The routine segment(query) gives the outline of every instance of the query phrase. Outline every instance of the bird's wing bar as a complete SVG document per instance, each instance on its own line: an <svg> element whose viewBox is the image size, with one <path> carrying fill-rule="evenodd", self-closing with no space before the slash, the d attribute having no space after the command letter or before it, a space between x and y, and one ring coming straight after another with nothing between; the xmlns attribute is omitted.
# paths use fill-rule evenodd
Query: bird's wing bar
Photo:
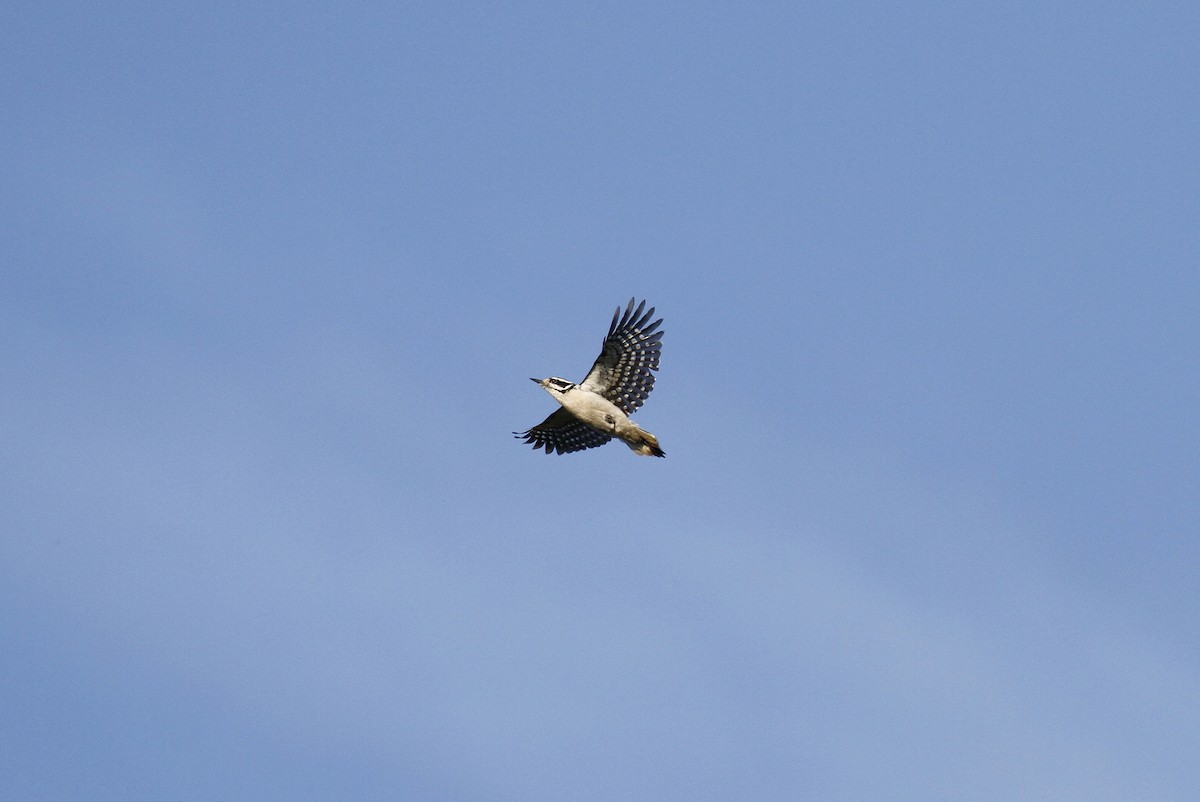
<svg viewBox="0 0 1200 802"><path fill-rule="evenodd" d="M659 367L663 331L656 331L662 322L662 318L649 322L655 311L654 306L644 312L645 300L634 309L635 298L631 298L623 313L618 305L603 345L602 351L581 386L585 389L598 393L614 403L627 414L631 414L643 404L656 382L654 373Z"/></svg>
<svg viewBox="0 0 1200 802"><path fill-rule="evenodd" d="M541 423L523 433L513 433L516 437L533 446L534 449L543 448L547 454L554 452L561 454L579 451L603 445L612 438L586 424L561 407Z"/></svg>

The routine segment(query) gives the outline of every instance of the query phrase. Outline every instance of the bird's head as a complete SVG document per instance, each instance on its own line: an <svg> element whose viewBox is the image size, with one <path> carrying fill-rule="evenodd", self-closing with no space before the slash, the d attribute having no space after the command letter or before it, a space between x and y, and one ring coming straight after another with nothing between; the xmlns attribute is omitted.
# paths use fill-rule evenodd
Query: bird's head
<svg viewBox="0 0 1200 802"><path fill-rule="evenodd" d="M574 383L558 377L551 377L543 379L532 378L530 379L535 382L552 394L557 393L562 394L575 387Z"/></svg>

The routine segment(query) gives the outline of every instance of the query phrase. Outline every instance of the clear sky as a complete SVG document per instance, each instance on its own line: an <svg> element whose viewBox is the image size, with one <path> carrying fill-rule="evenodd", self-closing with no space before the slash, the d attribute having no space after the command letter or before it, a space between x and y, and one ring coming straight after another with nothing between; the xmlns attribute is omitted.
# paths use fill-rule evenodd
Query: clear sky
<svg viewBox="0 0 1200 802"><path fill-rule="evenodd" d="M1195 3L455 3L7 3L0 23L0 797L25 800L190 799L1194 800L1200 756L1200 7ZM635 295L658 307L666 333L657 389L635 418L660 438L667 459L641 459L619 444L563 457L534 452L510 436L545 418L555 403L527 377L583 378L616 307Z"/></svg>

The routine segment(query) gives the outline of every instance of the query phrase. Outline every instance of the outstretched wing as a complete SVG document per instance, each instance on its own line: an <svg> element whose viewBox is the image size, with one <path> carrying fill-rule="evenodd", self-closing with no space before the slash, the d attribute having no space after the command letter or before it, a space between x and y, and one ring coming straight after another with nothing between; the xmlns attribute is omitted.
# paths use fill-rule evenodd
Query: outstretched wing
<svg viewBox="0 0 1200 802"><path fill-rule="evenodd" d="M559 454L575 452L603 445L612 438L586 424L561 407L540 424L523 433L513 433L517 438L521 438L535 449L544 448L547 454L554 452Z"/></svg>
<svg viewBox="0 0 1200 802"><path fill-rule="evenodd" d="M653 307L644 313L645 300L635 308L632 297L622 316L621 307L617 307L600 355L580 386L602 395L629 415L641 406L653 388L656 378L653 372L659 368L662 331L656 331L663 320L648 322L655 312Z"/></svg>

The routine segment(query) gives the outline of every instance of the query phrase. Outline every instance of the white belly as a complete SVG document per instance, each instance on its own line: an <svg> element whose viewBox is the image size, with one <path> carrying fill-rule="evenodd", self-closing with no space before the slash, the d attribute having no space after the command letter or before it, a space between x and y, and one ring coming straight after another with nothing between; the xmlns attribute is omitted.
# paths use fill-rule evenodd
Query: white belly
<svg viewBox="0 0 1200 802"><path fill-rule="evenodd" d="M578 391L558 396L561 404L579 419L597 429L615 436L629 424L629 419L616 405L603 397L594 393L583 391Z"/></svg>

